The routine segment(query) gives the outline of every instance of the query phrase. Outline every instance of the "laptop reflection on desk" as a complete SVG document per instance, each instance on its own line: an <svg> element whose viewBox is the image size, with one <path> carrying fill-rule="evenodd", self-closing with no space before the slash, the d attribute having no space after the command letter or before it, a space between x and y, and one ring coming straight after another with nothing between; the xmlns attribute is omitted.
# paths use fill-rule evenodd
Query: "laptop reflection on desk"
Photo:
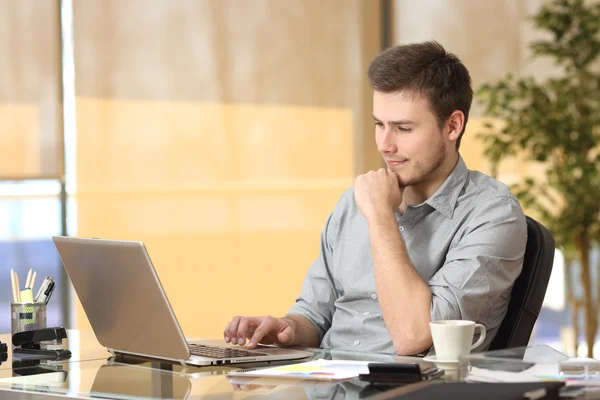
<svg viewBox="0 0 600 400"><path fill-rule="evenodd" d="M191 391L191 383L189 379L174 373L161 372L150 368L133 368L122 366L102 365L98 370L91 389L91 395L96 396L104 394L121 396L129 396L141 398L166 399L186 399L189 395Z"/></svg>
<svg viewBox="0 0 600 400"><path fill-rule="evenodd" d="M99 342L113 354L124 354L147 357L200 366L205 365L224 365L254 362L301 359L310 357L314 354L306 351L270 346L260 346L255 349L248 349L226 343L222 340L202 340L188 343L169 302L143 242L80 238L56 236L52 239Z"/></svg>

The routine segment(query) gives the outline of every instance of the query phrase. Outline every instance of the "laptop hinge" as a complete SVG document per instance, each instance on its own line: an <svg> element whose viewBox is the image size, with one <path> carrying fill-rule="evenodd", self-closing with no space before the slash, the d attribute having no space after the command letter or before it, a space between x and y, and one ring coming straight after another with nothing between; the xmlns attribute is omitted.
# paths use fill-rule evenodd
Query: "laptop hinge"
<svg viewBox="0 0 600 400"><path fill-rule="evenodd" d="M142 355L137 355L119 352L117 352L113 349L107 347L107 351L112 354L115 358L116 360L120 360L123 361L127 359L127 357L132 357L132 359L138 359L136 360L143 359L150 360L154 359L154 358ZM184 359L170 359L171 362L180 363L183 367L187 367L188 365Z"/></svg>

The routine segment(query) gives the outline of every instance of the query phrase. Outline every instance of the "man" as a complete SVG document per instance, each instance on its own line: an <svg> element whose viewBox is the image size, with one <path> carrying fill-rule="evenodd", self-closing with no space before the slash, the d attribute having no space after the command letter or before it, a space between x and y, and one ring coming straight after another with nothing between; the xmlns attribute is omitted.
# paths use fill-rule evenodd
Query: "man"
<svg viewBox="0 0 600 400"><path fill-rule="evenodd" d="M465 128L473 95L469 73L457 57L448 53L436 41L389 48L378 55L369 67L368 76L374 90L373 109L376 145L388 167L357 176L353 187L344 194L327 221L321 236L321 254L309 269L300 295L286 317L235 317L223 331L226 342L254 347L259 343L347 349L408 355L424 352L433 345L428 322L443 319L466 319L482 323L487 329L486 339L479 350L487 349L506 313L512 285L521 272L526 242L526 221L519 204L506 186L486 175L467 169L458 151Z"/></svg>

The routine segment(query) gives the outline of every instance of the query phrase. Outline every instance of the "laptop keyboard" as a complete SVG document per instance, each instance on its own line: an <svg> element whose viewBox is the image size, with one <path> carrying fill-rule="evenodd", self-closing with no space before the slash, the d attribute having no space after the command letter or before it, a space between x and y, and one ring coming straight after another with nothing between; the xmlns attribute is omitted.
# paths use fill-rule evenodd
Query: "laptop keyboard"
<svg viewBox="0 0 600 400"><path fill-rule="evenodd" d="M249 351L233 348L214 346L210 346L198 344L194 344L190 343L189 346L192 355L207 357L218 359L248 357L265 356L269 354L253 351Z"/></svg>

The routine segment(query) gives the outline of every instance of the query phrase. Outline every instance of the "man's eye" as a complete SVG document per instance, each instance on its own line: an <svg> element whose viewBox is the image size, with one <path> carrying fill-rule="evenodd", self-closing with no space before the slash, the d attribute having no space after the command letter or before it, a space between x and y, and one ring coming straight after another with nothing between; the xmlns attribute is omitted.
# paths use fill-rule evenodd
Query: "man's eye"
<svg viewBox="0 0 600 400"><path fill-rule="evenodd" d="M379 122L375 122L375 126L379 127L383 127L383 123Z"/></svg>
<svg viewBox="0 0 600 400"><path fill-rule="evenodd" d="M406 128L398 127L398 131L399 130L402 132L410 132L413 130L409 128Z"/></svg>

